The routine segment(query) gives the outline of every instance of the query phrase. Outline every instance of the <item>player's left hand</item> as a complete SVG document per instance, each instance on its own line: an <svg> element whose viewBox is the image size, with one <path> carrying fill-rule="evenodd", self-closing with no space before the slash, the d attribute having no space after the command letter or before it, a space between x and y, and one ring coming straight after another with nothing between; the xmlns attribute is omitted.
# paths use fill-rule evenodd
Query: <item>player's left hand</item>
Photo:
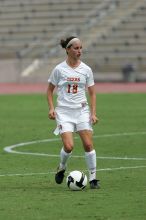
<svg viewBox="0 0 146 220"><path fill-rule="evenodd" d="M94 125L97 123L98 123L99 119L96 115L95 115L94 114L91 118L93 126Z"/></svg>

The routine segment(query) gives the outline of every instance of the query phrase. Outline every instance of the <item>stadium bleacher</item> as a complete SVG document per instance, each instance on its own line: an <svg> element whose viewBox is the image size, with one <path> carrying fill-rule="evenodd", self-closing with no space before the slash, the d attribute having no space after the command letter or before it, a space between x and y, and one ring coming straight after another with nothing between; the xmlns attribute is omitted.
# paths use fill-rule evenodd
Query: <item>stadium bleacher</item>
<svg viewBox="0 0 146 220"><path fill-rule="evenodd" d="M0 82L10 81L25 82L46 82L49 73L56 64L64 58L64 52L59 46L59 42L60 38L72 34L78 35L83 41L84 50L83 56L83 60L91 66L95 74L96 81L118 81L123 80L122 69L124 65L133 65L135 72L129 81L140 81L146 79L146 15L146 0L129 0L125 1L121 0L61 0L24 0L2 0L0 3L0 66L2 70L0 74ZM16 71L16 77L7 77L11 68L14 76ZM7 63L9 63L9 70L7 70Z"/></svg>

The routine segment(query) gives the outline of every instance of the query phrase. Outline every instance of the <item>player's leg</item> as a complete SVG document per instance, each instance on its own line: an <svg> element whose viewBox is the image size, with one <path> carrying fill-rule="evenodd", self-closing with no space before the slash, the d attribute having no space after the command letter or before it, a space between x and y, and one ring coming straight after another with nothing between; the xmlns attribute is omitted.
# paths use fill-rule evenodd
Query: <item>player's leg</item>
<svg viewBox="0 0 146 220"><path fill-rule="evenodd" d="M60 168L62 169L66 169L67 163L67 161L71 154L73 149L73 137L72 132L64 132L66 133L62 133L61 136L63 144L63 146L60 153Z"/></svg>
<svg viewBox="0 0 146 220"><path fill-rule="evenodd" d="M65 171L67 166L67 162L69 158L71 155L73 148L73 133L72 135L73 125L71 124L65 124L62 126L63 128L60 135L61 135L62 140L63 144L63 146L60 152L60 163L57 169L57 174L56 172L55 179L56 183L61 184L63 182L64 176Z"/></svg>
<svg viewBox="0 0 146 220"><path fill-rule="evenodd" d="M56 110L56 116L57 128L55 129L55 133L58 134L60 134L61 138L62 138L63 146L60 152L60 161L59 165L57 169L57 173L55 175L55 179L56 183L61 184L64 178L64 174L66 169L67 163L68 160L71 155L71 154L73 147L73 137L72 133L74 130L74 125L72 122L71 124L72 120L73 119L69 116L73 116L72 115L68 109L61 107L56 107L55 112Z"/></svg>
<svg viewBox="0 0 146 220"><path fill-rule="evenodd" d="M94 180L92 179L96 179L96 152L94 148L93 150L93 143L92 136L92 132L88 130L83 130L79 131L79 134L82 141L85 152L85 158L89 171L89 181Z"/></svg>
<svg viewBox="0 0 146 220"><path fill-rule="evenodd" d="M93 190L95 187L95 189L99 188L99 182L96 178L96 152L94 148L93 149L93 144L92 131L90 130L82 130L78 131L78 132L82 141L85 152L85 158L86 162L89 172L89 178L90 186ZM85 124L84 127L86 127Z"/></svg>

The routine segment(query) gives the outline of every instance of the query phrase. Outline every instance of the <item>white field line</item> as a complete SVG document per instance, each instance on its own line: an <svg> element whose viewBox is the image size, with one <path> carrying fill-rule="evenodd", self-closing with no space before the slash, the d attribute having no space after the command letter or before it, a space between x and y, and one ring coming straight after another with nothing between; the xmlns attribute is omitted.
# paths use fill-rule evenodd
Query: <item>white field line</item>
<svg viewBox="0 0 146 220"><path fill-rule="evenodd" d="M14 148L16 148L29 145L40 143L50 142L59 141L62 139L58 138L53 138L51 139L47 139L31 141L22 143L20 143L5 147L4 150L5 151L9 153L21 154L26 155L44 156L51 157L59 157L59 155L51 154L40 153L24 152L14 150ZM107 134L92 136L95 138L104 138L109 137L126 136L144 135L146 135L146 132L128 132L130 133L125 133ZM146 160L146 158L128 157L127 156L123 157L115 157L111 156L111 157L98 156L97 158L99 159L103 159L120 160ZM84 158L84 156L71 155L73 156L71 157L78 158ZM79 137L75 137L76 140Z"/></svg>
<svg viewBox="0 0 146 220"><path fill-rule="evenodd" d="M28 176L41 175L45 175L54 174L57 172L55 171L49 171L49 172L33 173L23 173L19 174L21 173L6 174L0 174L0 177L6 177L21 176ZM123 167L107 168L103 168L95 170L98 172L107 171L125 170L130 169L141 169L146 168L146 166L132 166L130 167ZM82 172L87 172L87 170L85 170ZM70 172L69 170L68 173Z"/></svg>

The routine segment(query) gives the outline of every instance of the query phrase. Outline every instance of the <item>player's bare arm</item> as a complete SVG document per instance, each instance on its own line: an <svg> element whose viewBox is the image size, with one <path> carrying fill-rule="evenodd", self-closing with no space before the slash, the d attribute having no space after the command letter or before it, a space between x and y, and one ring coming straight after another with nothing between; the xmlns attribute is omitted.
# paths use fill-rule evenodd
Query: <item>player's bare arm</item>
<svg viewBox="0 0 146 220"><path fill-rule="evenodd" d="M88 91L90 99L90 104L91 118L93 124L96 124L99 120L96 115L96 97L95 86L94 85L89 87L88 86Z"/></svg>
<svg viewBox="0 0 146 220"><path fill-rule="evenodd" d="M48 115L49 119L50 119L54 120L55 118L55 111L53 101L53 92L55 88L55 86L51 83L49 83L47 91L47 97L49 109L49 111Z"/></svg>

